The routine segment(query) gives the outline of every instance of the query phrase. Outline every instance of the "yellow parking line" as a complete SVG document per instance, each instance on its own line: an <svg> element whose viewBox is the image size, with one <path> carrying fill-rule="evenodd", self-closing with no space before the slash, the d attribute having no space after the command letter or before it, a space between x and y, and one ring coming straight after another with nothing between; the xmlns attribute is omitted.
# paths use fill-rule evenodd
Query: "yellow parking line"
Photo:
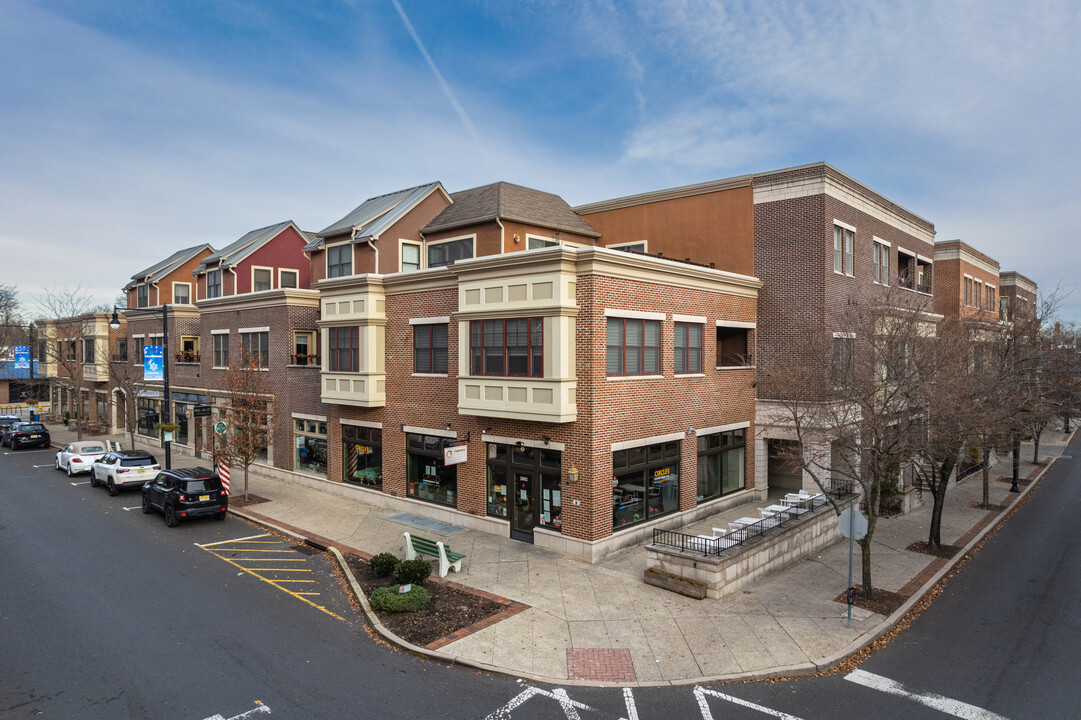
<svg viewBox="0 0 1081 720"><path fill-rule="evenodd" d="M312 596L316 596L320 595L320 593L314 592L298 592L297 595Z"/></svg>
<svg viewBox="0 0 1081 720"><path fill-rule="evenodd" d="M300 600L316 608L337 619L344 621L343 618L324 607L313 602L300 594L287 589L283 587L277 582L259 574L256 570L263 570L258 568L247 568L233 561L232 559L224 557L215 551L208 549L204 546L200 546L208 552L222 560L246 572Z"/></svg>
<svg viewBox="0 0 1081 720"><path fill-rule="evenodd" d="M288 579L276 579L272 582L277 583L315 583L318 581L310 580Z"/></svg>
<svg viewBox="0 0 1081 720"><path fill-rule="evenodd" d="M272 562L305 562L306 558L264 558L266 557L258 558L240 558L234 557L233 560L242 561Z"/></svg>
<svg viewBox="0 0 1081 720"><path fill-rule="evenodd" d="M237 566L246 570L263 571L290 572L313 572L309 569L302 569L263 567L249 567L238 565ZM227 560L226 558L221 558Z"/></svg>
<svg viewBox="0 0 1081 720"><path fill-rule="evenodd" d="M228 549L216 548L220 552L229 552L227 551L254 553L295 553L296 551L292 549L272 550L265 550L245 548Z"/></svg>
<svg viewBox="0 0 1081 720"><path fill-rule="evenodd" d="M267 533L259 535L220 541L214 543L202 544L198 544L196 545L202 548L207 548L234 542L241 542L269 536Z"/></svg>

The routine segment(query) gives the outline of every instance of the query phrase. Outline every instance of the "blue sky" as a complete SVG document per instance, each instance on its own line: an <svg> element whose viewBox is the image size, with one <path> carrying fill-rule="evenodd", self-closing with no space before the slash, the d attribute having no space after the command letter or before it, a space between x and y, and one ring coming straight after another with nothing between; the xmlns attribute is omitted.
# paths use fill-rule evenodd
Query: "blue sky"
<svg viewBox="0 0 1081 720"><path fill-rule="evenodd" d="M1081 3L1053 0L1031 2L718 2L669 0L488 2L344 1L340 2L0 0L0 284L16 284L27 304L42 288L83 284L101 304L111 302L131 274L182 247L208 242L218 248L259 227L290 218L307 230L320 230L370 196L437 179L452 191L503 180L557 193L572 204L824 160L936 224L938 239L961 238L1047 288L1074 288L1080 256ZM1063 319L1081 320L1081 292L1063 302Z"/></svg>

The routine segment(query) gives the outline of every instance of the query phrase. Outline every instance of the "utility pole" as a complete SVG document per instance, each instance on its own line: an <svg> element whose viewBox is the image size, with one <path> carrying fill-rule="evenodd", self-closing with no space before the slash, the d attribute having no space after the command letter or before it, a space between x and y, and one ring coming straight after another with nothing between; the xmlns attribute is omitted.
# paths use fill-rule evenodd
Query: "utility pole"
<svg viewBox="0 0 1081 720"><path fill-rule="evenodd" d="M162 304L162 313L163 332L162 339L162 353L164 393L162 404L162 424L170 424L170 399L168 333L168 304ZM171 440L167 439L163 443L165 455L165 469L171 469ZM170 432L166 437L171 436Z"/></svg>

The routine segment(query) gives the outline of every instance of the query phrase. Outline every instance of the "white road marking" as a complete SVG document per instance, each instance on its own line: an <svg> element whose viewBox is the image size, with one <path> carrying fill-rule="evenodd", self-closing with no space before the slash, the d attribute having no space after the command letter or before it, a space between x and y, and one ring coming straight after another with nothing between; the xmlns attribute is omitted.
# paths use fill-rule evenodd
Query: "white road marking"
<svg viewBox="0 0 1081 720"><path fill-rule="evenodd" d="M43 465L34 465L31 467L36 468L42 468L51 467L55 468L55 464L47 464Z"/></svg>
<svg viewBox="0 0 1081 720"><path fill-rule="evenodd" d="M74 486L85 485L89 484L89 480L84 482L72 482L71 485Z"/></svg>
<svg viewBox="0 0 1081 720"><path fill-rule="evenodd" d="M714 720L706 699L706 695L717 697L732 703L746 707L782 720L801 720L801 718L722 693L696 686L694 692L697 701L702 715L702 720Z"/></svg>
<svg viewBox="0 0 1081 720"><path fill-rule="evenodd" d="M631 688L626 687L623 688L623 692L627 714L626 720L639 720L637 712L635 700L634 700Z"/></svg>
<svg viewBox="0 0 1081 720"><path fill-rule="evenodd" d="M229 720L244 720L258 714L271 714L271 710L268 706L260 704L257 707L228 719ZM219 714L214 715L204 719L206 720L227 720L223 716Z"/></svg>
<svg viewBox="0 0 1081 720"><path fill-rule="evenodd" d="M136 506L132 507L123 507L122 509L126 511L130 511L138 509L141 509L141 506Z"/></svg>
<svg viewBox="0 0 1081 720"><path fill-rule="evenodd" d="M579 710L585 710L593 712L593 708L580 702L571 700L565 689L557 688L550 692L536 687L528 686L521 693L513 698L505 705L487 716L484 720L509 720L512 711L534 696L539 696L557 700L567 720L580 720Z"/></svg>
<svg viewBox="0 0 1081 720"><path fill-rule="evenodd" d="M845 676L845 679L866 687L893 695L901 696L939 711L966 720L1007 720L1005 717L973 705L932 693L915 692L906 689L903 684L875 674L860 670L856 670Z"/></svg>

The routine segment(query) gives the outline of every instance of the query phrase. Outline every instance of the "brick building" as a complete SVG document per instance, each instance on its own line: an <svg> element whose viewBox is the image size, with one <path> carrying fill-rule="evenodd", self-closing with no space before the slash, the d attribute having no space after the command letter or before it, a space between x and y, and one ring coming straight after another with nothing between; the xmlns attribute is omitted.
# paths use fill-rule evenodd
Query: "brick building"
<svg viewBox="0 0 1081 720"><path fill-rule="evenodd" d="M947 317L960 317L966 320L991 323L997 322L1000 315L999 292L999 263L993 259L960 240L936 241L934 249L936 276L934 299L935 312Z"/></svg>
<svg viewBox="0 0 1081 720"><path fill-rule="evenodd" d="M1037 284L1025 276L1015 271L1000 272L1000 312L1005 320L1023 316L1034 317L1038 311L1037 304Z"/></svg>

